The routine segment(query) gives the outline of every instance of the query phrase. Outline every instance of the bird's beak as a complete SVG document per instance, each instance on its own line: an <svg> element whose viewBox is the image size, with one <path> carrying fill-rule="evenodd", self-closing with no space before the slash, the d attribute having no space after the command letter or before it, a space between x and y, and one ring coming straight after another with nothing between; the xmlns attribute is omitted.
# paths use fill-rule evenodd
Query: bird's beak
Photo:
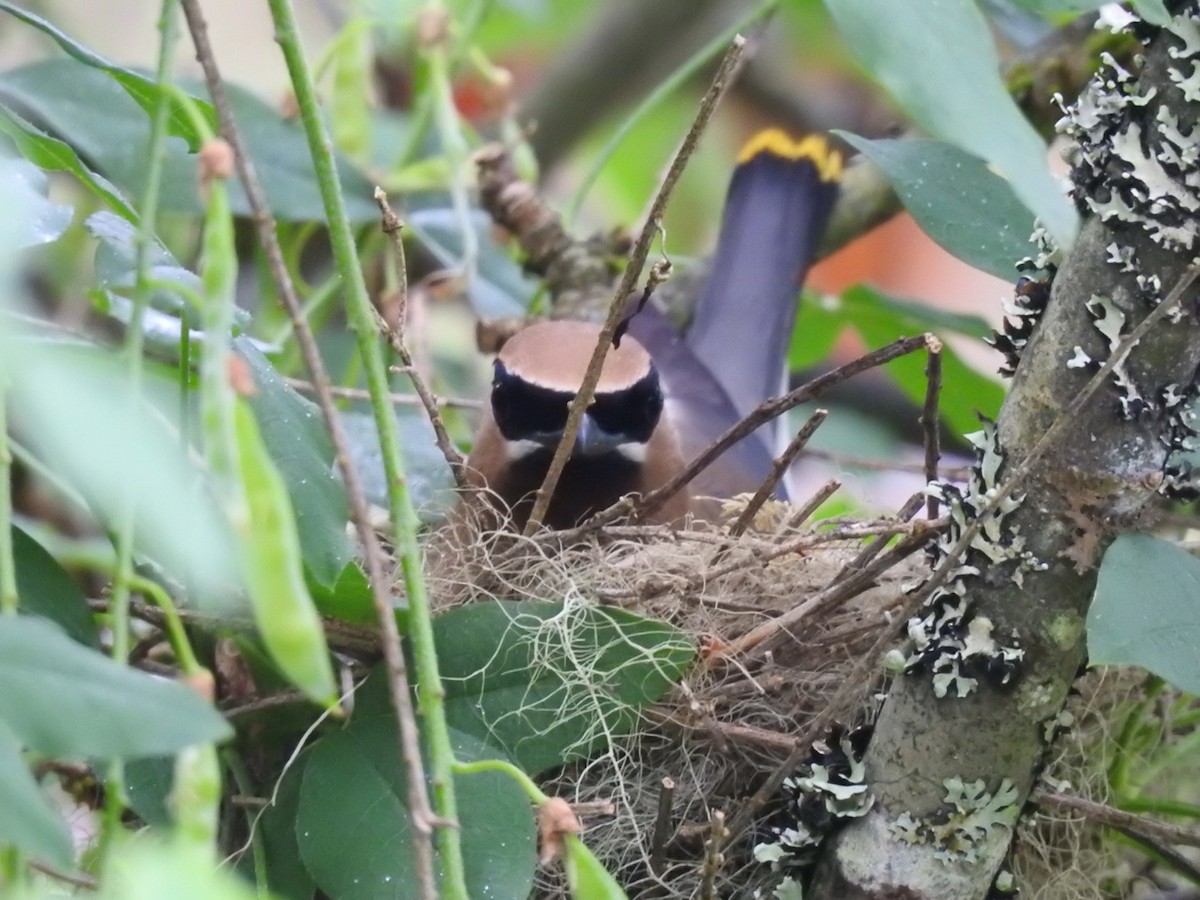
<svg viewBox="0 0 1200 900"><path fill-rule="evenodd" d="M587 457L598 456L612 451L629 439L621 435L613 435L601 429L590 415L585 413L578 432L573 450L573 455Z"/></svg>

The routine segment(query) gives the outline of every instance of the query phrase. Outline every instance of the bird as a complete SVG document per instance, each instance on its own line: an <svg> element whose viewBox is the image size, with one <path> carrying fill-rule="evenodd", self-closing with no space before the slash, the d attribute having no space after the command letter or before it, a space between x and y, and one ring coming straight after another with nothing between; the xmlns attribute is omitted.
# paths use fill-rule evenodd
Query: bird
<svg viewBox="0 0 1200 900"><path fill-rule="evenodd" d="M568 408L578 390L600 336L601 326L587 321L542 320L525 327L504 343L494 362L490 398L466 466L469 485L485 489L494 502L501 504L517 529L523 528L565 427ZM677 436L671 424L663 418L664 399L659 372L647 351L635 340L626 338L608 350L593 399L585 413L573 447L543 522L554 530L570 528L629 494L643 495L663 485L683 467ZM678 521L687 510L687 494L681 491L650 519L659 522Z"/></svg>
<svg viewBox="0 0 1200 900"><path fill-rule="evenodd" d="M594 396L543 522L552 529L570 529L629 494L645 495L677 475L690 459L784 385L786 354L791 337L799 291L837 198L842 156L821 136L794 140L777 128L755 134L741 151L729 185L711 270L701 289L690 325L681 331L652 303L630 317L623 338L608 351ZM467 463L467 483L482 490L517 529L523 529L563 430L569 404L577 392L600 335L599 324L547 318L527 326L506 340L494 361L490 396ZM716 507L702 497L728 498L755 489L768 476L781 433L778 425L751 433L702 474L691 491L679 491L649 521L676 524L692 513L712 518Z"/></svg>

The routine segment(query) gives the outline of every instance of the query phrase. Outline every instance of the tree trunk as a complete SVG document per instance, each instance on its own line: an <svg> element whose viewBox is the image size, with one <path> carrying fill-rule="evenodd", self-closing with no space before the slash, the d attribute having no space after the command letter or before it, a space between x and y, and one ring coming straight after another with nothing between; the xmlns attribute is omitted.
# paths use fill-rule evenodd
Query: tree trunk
<svg viewBox="0 0 1200 900"><path fill-rule="evenodd" d="M1069 688L1085 658L1084 622L1101 555L1116 534L1133 526L1148 505L1186 480L1168 455L1188 441L1200 346L1195 287L1151 330L1019 487L1018 502L1000 506L950 582L909 625L916 649L891 687L868 752L866 769L875 805L827 846L808 898L979 898L985 895L1008 850L1015 820L1028 795ZM1151 39L1140 81L1107 66L1074 106L1067 131L1079 141L1072 172L1076 201L1090 217L1057 274L1044 312L1037 321L1038 291L1026 289L1017 323L1038 321L1026 345L1019 326L1009 336L1021 360L995 430L987 432L975 481L951 504L969 525L993 488L1027 456L1117 344L1189 274L1196 255L1200 200L1199 131L1194 132L1200 108L1200 14L1191 0L1169 28Z"/></svg>

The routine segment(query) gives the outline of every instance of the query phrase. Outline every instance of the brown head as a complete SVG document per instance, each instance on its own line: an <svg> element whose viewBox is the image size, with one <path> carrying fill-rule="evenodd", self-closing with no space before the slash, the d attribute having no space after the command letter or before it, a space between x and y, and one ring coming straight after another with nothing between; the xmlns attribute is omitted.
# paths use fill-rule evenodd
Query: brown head
<svg viewBox="0 0 1200 900"><path fill-rule="evenodd" d="M474 482L489 489L512 513L521 527L565 427L568 408L581 384L599 336L600 327L592 323L550 320L538 322L517 333L506 342L495 360L490 403L468 463ZM553 499L545 524L555 528L570 527L629 493L645 493L667 480L682 464L674 434L663 416L663 396L659 375L647 351L628 336L608 351L593 402L586 412L573 451ZM677 503L662 518L677 518L683 510Z"/></svg>

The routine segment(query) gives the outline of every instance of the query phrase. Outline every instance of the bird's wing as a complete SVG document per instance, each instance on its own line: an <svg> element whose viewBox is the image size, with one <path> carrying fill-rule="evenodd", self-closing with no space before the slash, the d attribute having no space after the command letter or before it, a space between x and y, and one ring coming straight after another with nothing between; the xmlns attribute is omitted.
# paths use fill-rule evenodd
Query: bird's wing
<svg viewBox="0 0 1200 900"><path fill-rule="evenodd" d="M658 309L648 306L629 321L629 334L645 347L655 361L664 391L667 417L676 430L683 459L689 462L741 418L728 395L711 373L697 358L673 326ZM773 456L758 434L752 434L731 448L693 482L693 494L725 498L756 489L770 471Z"/></svg>

